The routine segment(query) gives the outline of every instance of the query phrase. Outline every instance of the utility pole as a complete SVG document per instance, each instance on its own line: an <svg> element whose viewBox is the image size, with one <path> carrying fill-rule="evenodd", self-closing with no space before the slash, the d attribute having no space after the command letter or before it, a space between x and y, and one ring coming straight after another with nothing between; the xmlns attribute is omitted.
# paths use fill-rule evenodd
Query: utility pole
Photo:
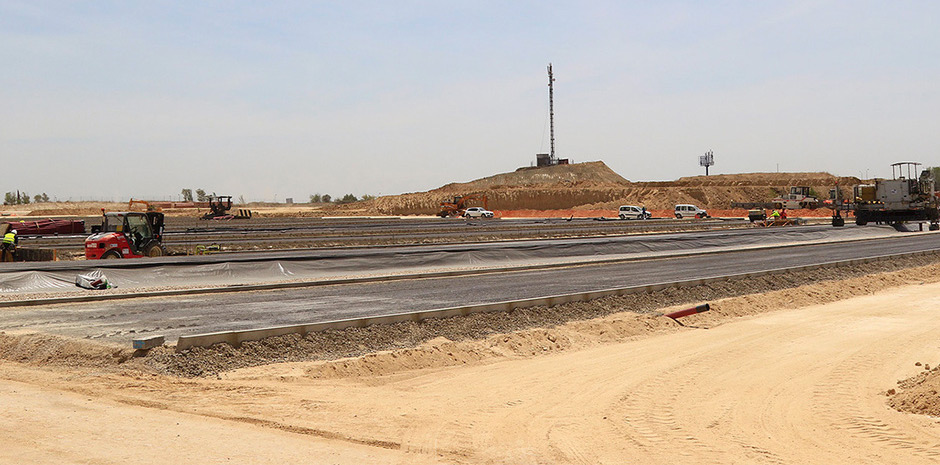
<svg viewBox="0 0 940 465"><path fill-rule="evenodd" d="M553 82L552 65L550 62L547 68L548 73L548 77L550 112L550 157L552 164L556 164L554 135L553 108Z"/></svg>

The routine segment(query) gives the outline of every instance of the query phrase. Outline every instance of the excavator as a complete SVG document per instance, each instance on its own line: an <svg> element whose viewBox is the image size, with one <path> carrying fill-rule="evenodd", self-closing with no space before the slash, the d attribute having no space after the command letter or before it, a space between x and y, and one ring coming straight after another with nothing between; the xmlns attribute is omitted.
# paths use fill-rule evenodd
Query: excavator
<svg viewBox="0 0 940 465"><path fill-rule="evenodd" d="M152 204L153 203L143 200L135 199L131 198L128 203L128 211L132 211L135 204L141 204L145 209L145 211L153 211L158 212L162 211L161 206Z"/></svg>
<svg viewBox="0 0 940 465"><path fill-rule="evenodd" d="M437 215L443 218L450 216L457 217L462 216L467 208L469 207L468 203L475 200L482 201L484 208L488 209L487 198L485 194L467 194L469 195L458 196L454 196L452 201L446 200L440 203L440 210Z"/></svg>

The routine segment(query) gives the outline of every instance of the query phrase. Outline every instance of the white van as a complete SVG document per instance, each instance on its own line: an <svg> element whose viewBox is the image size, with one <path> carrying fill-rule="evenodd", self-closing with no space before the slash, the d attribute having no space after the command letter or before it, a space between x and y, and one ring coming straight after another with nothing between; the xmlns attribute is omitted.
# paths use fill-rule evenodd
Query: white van
<svg viewBox="0 0 940 465"><path fill-rule="evenodd" d="M680 219L684 217L695 218L709 218L707 211L698 207L694 205L688 204L679 204L675 206L674 214L676 218Z"/></svg>
<svg viewBox="0 0 940 465"><path fill-rule="evenodd" d="M630 205L625 206L619 206L619 219L649 219L652 215L643 207L634 206Z"/></svg>

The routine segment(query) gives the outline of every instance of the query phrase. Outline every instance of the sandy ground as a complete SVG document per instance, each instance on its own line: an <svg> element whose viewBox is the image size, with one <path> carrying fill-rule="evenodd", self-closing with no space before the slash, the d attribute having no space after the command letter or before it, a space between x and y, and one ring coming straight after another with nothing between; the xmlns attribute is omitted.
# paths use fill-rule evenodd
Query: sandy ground
<svg viewBox="0 0 940 465"><path fill-rule="evenodd" d="M940 422L934 417L898 412L888 406L888 390L925 369L914 362L940 363L936 309L940 304L940 284L907 271L892 276L912 284L833 303L795 308L796 304L839 287L867 293L862 279L715 301L715 311L684 319L686 328L650 314L617 313L604 318L462 342L437 339L419 347L330 362L283 363L225 372L214 378L181 379L126 368L49 366L0 360L0 463L162 463L182 460L198 463L497 463L749 463L935 463L940 460Z"/></svg>

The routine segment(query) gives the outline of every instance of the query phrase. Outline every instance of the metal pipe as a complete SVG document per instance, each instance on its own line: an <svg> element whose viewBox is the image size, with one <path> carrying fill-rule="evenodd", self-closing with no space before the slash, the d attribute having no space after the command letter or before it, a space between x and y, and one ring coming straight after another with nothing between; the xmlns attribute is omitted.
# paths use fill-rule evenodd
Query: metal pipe
<svg viewBox="0 0 940 465"><path fill-rule="evenodd" d="M682 317L704 312L709 311L711 306L707 303L694 307L666 314L664 316L674 319L677 319Z"/></svg>

